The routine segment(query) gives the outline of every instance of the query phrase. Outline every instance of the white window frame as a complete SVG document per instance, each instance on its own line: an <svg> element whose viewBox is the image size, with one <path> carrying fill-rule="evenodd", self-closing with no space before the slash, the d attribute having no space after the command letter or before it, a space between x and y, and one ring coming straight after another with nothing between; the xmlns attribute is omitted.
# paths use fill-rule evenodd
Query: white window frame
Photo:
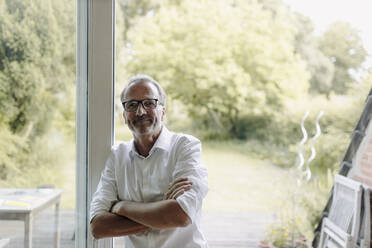
<svg viewBox="0 0 372 248"><path fill-rule="evenodd" d="M93 239L89 227L89 207L92 195L95 191L102 171L114 140L114 68L115 44L114 40L115 20L115 0L77 0L76 4L77 8L77 21L76 84L77 89L76 94L77 98L76 105L76 190L75 247L84 248L93 247ZM105 248L109 248L113 247L113 238L99 241L99 247Z"/></svg>

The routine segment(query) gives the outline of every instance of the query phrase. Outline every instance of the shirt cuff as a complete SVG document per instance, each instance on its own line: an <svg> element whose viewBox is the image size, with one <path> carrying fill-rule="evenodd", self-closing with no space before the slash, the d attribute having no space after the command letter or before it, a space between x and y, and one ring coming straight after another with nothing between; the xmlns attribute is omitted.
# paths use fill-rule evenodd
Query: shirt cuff
<svg viewBox="0 0 372 248"><path fill-rule="evenodd" d="M193 224L195 216L198 209L197 199L195 199L195 196L194 196L188 192L185 192L180 196L176 198L176 200L179 204L183 211L187 214Z"/></svg>

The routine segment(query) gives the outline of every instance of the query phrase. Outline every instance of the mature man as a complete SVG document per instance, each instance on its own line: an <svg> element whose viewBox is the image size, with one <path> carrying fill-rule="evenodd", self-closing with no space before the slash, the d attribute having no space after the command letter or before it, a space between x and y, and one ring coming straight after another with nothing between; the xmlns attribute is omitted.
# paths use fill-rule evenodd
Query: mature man
<svg viewBox="0 0 372 248"><path fill-rule="evenodd" d="M139 75L130 79L128 84L121 94L121 99L124 109L123 116L134 137L130 142L121 143L113 148L107 162L91 204L91 228L93 236L97 238L125 236L125 247L157 247L208 247L207 243L200 229L200 224L202 201L208 191L206 170L201 163L201 146L200 141L192 136L170 132L163 124L165 113L166 95L160 85L151 77L144 75Z"/></svg>

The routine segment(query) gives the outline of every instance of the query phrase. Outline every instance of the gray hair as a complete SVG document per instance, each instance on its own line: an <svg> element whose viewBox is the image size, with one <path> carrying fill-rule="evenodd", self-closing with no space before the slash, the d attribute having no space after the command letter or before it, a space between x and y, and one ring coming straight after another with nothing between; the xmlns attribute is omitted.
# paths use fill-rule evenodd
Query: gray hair
<svg viewBox="0 0 372 248"><path fill-rule="evenodd" d="M160 85L156 80L149 76L144 74L139 74L130 78L128 83L121 93L120 98L122 103L125 99L125 95L129 87L135 84L143 82L147 82L152 84L156 87L159 94L159 103L164 106L166 105L166 94L162 87Z"/></svg>

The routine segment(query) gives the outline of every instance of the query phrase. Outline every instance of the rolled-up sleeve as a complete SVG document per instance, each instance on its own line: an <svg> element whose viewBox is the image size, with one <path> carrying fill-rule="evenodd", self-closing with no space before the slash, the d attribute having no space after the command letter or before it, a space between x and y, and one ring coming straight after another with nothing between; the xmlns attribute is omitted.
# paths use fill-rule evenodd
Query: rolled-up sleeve
<svg viewBox="0 0 372 248"><path fill-rule="evenodd" d="M201 210L203 198L205 197L208 191L208 176L206 168L203 166L201 158L201 144L199 140L191 136L185 136L180 139L179 146L176 153L177 158L176 163L175 170L173 174L173 178L174 180L178 178L187 177L193 183L191 189L187 191L180 196L176 199L181 207L193 222L196 214L200 210Z"/></svg>
<svg viewBox="0 0 372 248"><path fill-rule="evenodd" d="M109 211L112 205L118 198L117 188L115 172L114 154L112 152L106 162L105 167L101 175L100 181L97 187L97 189L92 198L92 201L90 207L90 221L97 215Z"/></svg>

